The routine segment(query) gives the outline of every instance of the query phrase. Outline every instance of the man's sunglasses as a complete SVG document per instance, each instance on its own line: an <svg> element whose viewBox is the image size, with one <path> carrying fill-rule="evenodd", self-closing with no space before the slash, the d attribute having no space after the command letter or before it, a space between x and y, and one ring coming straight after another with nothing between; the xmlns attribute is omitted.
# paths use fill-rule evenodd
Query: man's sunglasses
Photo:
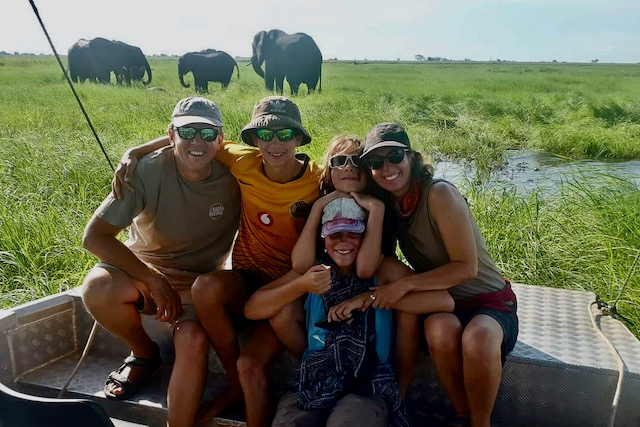
<svg viewBox="0 0 640 427"><path fill-rule="evenodd" d="M346 167L349 160L355 168L360 168L362 162L358 155L334 155L329 160L329 168L333 169L334 168L339 168L341 169Z"/></svg>
<svg viewBox="0 0 640 427"><path fill-rule="evenodd" d="M365 163L369 169L374 170L379 170L384 166L385 160L388 160L390 164L398 164L402 162L406 154L410 150L403 148L398 148L388 152L385 156L373 155L367 155L364 159Z"/></svg>
<svg viewBox="0 0 640 427"><path fill-rule="evenodd" d="M271 141L274 135L276 135L279 141L284 142L292 140L300 133L297 129L286 128L275 131L270 129L264 128L260 128L255 130L256 137L262 141Z"/></svg>
<svg viewBox="0 0 640 427"><path fill-rule="evenodd" d="M220 132L217 128L197 128L189 126L181 126L176 128L178 134L182 139L191 140L195 138L198 133L199 133L202 140L208 142L214 141L218 136Z"/></svg>

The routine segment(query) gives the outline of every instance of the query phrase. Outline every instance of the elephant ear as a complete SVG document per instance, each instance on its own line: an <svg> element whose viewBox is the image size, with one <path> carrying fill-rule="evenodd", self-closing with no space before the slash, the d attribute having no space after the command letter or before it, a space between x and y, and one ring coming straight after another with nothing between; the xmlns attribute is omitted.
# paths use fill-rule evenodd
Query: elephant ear
<svg viewBox="0 0 640 427"><path fill-rule="evenodd" d="M264 43L267 35L266 31L262 31L256 34L255 41L254 52L256 63L258 63L254 65L260 66L264 61L264 57L265 47Z"/></svg>

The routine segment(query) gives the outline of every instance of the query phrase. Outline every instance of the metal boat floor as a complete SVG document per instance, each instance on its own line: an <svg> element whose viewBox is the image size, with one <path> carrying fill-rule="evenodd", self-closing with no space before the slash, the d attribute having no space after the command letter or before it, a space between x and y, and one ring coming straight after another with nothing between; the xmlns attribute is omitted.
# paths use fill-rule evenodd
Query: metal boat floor
<svg viewBox="0 0 640 427"><path fill-rule="evenodd" d="M618 374L616 360L592 327L589 317L589 303L596 298L592 293L513 284L518 300L520 331L518 343L505 364L499 393L494 410L494 425L526 427L598 427L607 425ZM56 394L68 377L78 359L92 323L76 292L69 292L43 302L36 302L17 308L9 315L0 316L0 330L4 331L6 342L0 342L0 359L11 358L12 364L0 372L4 383L9 375L20 390L37 394ZM173 357L170 335L164 326L150 319L144 319L145 327L153 339L161 345L164 364L160 372L136 397L136 401L118 402L105 399L102 393L103 384L108 373L119 366L127 352L123 344L103 330L98 333L94 347L69 389L74 397L83 396L98 400L110 416L151 426L163 425L166 414L166 391ZM619 427L640 427L640 342L617 320L602 316L594 305L593 311L602 330L615 345L624 361L626 376L615 425ZM421 421L415 425L438 425L450 407L427 355L422 354L416 374L407 393L407 404ZM272 396L275 401L298 364L290 355L285 354L278 359L271 375L276 391ZM224 373L215 354L211 350L206 398L210 398L225 386ZM244 419L241 409L232 414L226 414L219 422L240 425Z"/></svg>

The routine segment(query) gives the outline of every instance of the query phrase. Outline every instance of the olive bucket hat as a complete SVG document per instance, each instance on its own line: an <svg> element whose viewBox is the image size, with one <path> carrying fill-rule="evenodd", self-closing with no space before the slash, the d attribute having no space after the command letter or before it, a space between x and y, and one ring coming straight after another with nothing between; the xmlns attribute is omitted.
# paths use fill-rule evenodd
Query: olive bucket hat
<svg viewBox="0 0 640 427"><path fill-rule="evenodd" d="M311 137L301 123L301 117L300 112L295 103L286 97L276 96L270 96L263 99L256 103L253 110L252 119L241 131L242 140L249 145L255 145L253 141L253 130L260 128L272 128L276 127L297 129L302 133L302 140L301 145L307 144L311 141Z"/></svg>

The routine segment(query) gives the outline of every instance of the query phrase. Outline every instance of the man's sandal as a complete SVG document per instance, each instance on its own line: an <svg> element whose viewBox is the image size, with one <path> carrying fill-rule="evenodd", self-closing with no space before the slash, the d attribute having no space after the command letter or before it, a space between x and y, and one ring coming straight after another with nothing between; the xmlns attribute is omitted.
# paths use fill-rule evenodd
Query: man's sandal
<svg viewBox="0 0 640 427"><path fill-rule="evenodd" d="M161 365L160 350L156 344L156 355L151 358L143 358L134 356L133 352L124 359L123 363L117 370L113 371L109 374L104 387L104 393L107 398L115 400L124 400L133 396L141 387L145 381L149 379L152 375ZM146 368L146 370L134 384L126 377L122 373L126 367L137 367ZM114 384L122 389L122 394L115 394L108 389Z"/></svg>

